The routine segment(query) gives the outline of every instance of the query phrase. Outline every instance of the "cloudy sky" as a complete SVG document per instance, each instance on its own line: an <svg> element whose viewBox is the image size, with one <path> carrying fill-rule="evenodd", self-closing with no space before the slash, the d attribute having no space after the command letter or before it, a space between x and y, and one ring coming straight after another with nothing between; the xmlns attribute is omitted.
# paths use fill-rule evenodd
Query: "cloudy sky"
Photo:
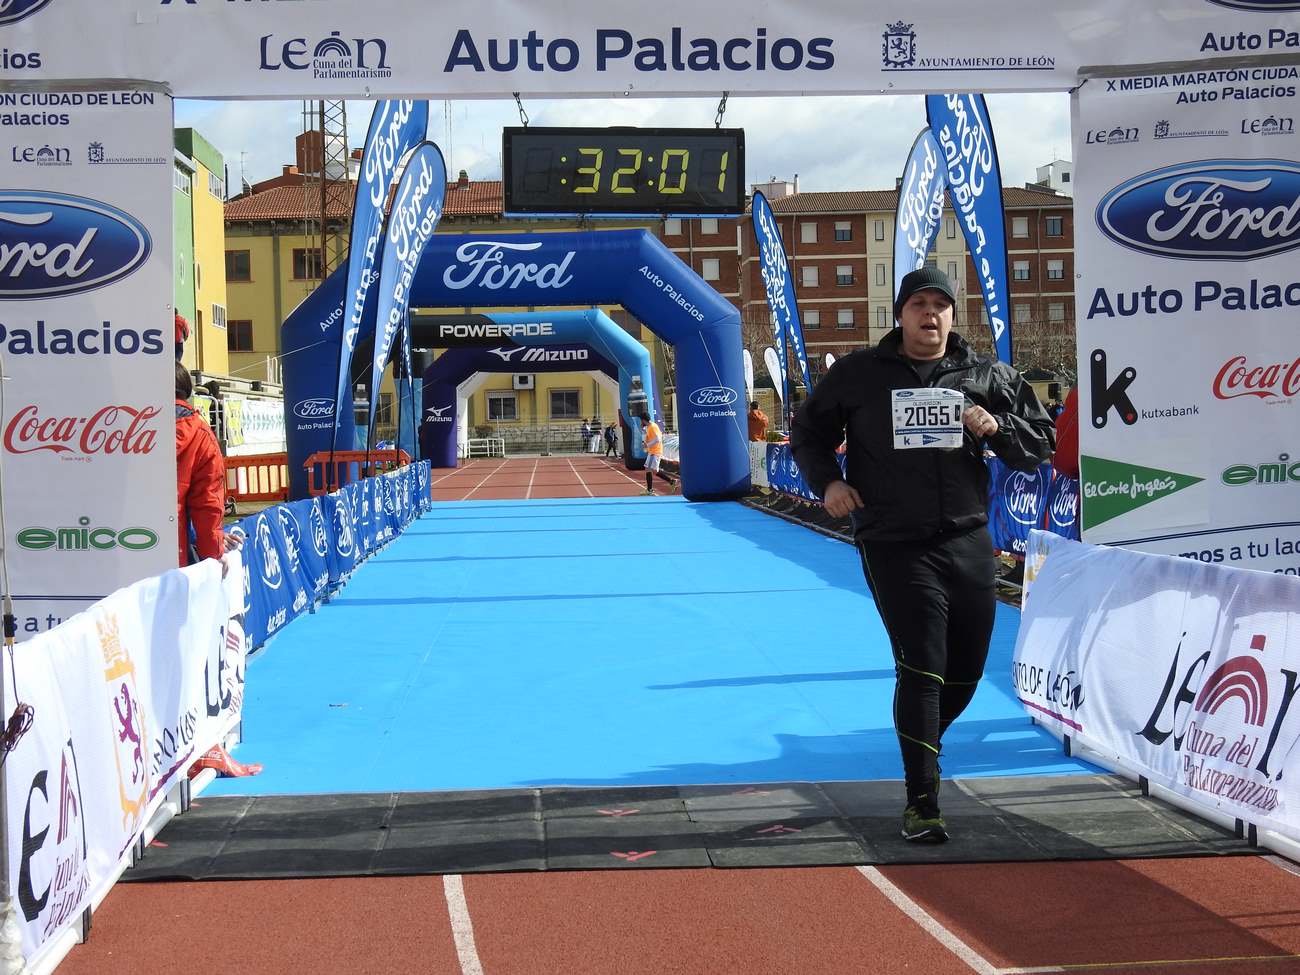
<svg viewBox="0 0 1300 975"><path fill-rule="evenodd" d="M746 129L747 183L798 176L801 191L891 188L916 134L926 121L921 96L863 96L859 97L731 98L722 124ZM241 174L253 183L279 174L283 165L294 162L293 139L303 128L301 101L176 101L176 125L195 127L222 152L228 165L232 192L237 191ZM1070 156L1069 99L1065 94L991 95L988 100L1006 185L1020 185L1034 178L1036 166ZM452 175L464 168L472 179L499 179L501 127L520 124L514 101L464 100L430 105L429 137L444 151ZM620 125L706 127L713 125L717 99L605 99L593 100L527 100L524 104L532 125ZM349 145L359 148L363 144L373 102L347 102Z"/></svg>

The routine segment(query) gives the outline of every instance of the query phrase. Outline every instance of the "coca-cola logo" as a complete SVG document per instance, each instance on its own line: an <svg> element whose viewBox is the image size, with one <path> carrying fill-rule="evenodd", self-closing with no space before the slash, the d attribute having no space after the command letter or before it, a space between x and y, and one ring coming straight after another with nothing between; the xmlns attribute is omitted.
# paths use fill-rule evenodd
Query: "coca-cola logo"
<svg viewBox="0 0 1300 975"><path fill-rule="evenodd" d="M1228 359L1219 370L1214 381L1213 391L1216 398L1225 400L1245 396L1253 396L1262 399L1285 399L1300 393L1300 355L1290 362L1264 365L1252 365L1244 354Z"/></svg>
<svg viewBox="0 0 1300 975"><path fill-rule="evenodd" d="M90 416L42 417L37 406L29 405L17 411L6 425L4 436L5 449L11 454L28 454L47 450L57 455L144 455L152 452L156 444L157 431L152 423L160 411L155 407L136 408L124 405L106 405Z"/></svg>

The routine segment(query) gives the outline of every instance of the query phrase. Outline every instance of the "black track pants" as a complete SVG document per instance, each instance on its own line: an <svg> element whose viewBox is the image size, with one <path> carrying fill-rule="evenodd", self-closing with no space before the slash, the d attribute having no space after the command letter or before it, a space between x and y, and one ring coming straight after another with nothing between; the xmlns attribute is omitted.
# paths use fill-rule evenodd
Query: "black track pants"
<svg viewBox="0 0 1300 975"><path fill-rule="evenodd" d="M902 754L909 801L928 794L931 802L937 782L937 758L943 734L969 704L984 670L994 619L995 558L988 529L981 527L970 531L914 542L859 542L865 577L890 638L895 660L897 677L894 701L894 720Z"/></svg>

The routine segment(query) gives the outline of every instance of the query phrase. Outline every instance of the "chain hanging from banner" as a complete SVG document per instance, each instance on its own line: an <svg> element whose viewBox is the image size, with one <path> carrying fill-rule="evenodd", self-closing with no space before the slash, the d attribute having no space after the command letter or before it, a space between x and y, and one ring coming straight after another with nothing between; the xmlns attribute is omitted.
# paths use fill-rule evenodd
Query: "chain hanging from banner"
<svg viewBox="0 0 1300 975"><path fill-rule="evenodd" d="M511 94L513 94L523 127L527 128L529 124L529 118L522 104L520 92L516 91Z"/></svg>
<svg viewBox="0 0 1300 975"><path fill-rule="evenodd" d="M729 91L724 91L719 102L715 118L715 128L721 128L722 121L726 110L729 93Z"/></svg>

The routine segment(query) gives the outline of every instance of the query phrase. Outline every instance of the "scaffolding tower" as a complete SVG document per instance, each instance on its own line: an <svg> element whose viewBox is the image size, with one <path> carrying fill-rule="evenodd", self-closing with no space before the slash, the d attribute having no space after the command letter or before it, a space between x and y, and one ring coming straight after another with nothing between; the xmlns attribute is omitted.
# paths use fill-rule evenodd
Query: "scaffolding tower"
<svg viewBox="0 0 1300 975"><path fill-rule="evenodd" d="M303 134L299 142L299 168L303 176L304 208L304 232L308 254L319 254L318 276L306 275L309 291L346 260L346 217L354 191L350 178L345 101L339 100L309 100L302 103Z"/></svg>

